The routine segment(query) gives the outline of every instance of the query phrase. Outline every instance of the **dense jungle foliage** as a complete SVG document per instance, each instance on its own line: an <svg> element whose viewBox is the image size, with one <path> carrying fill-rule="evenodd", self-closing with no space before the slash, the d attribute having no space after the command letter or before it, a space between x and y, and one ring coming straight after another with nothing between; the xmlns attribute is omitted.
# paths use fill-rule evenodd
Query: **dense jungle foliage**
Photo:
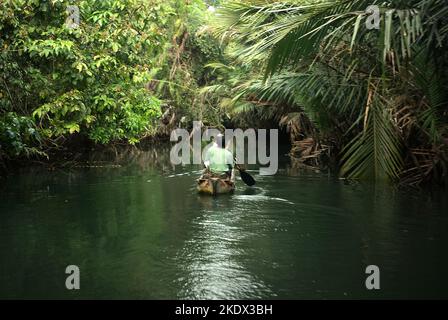
<svg viewBox="0 0 448 320"><path fill-rule="evenodd" d="M1 51L0 118L1 158L6 159L37 154L42 156L48 151L59 147L72 135L79 133L95 143L103 144L120 141L125 141L132 144L143 138L157 133L160 118L165 105L175 106L187 114L196 112L192 106L196 88L205 76L201 70L207 59L218 59L219 49L202 36L188 37L190 29L193 35L205 18L206 5L199 1L188 4L184 1L105 0L67 1L8 0L0 2L0 43ZM71 3L79 7L79 25L70 27L67 21L70 13L66 10ZM188 58L184 52L187 41L191 50Z"/></svg>
<svg viewBox="0 0 448 320"><path fill-rule="evenodd" d="M190 127L193 120L201 120L205 126L221 127L230 125L243 127L278 126L288 130L292 146L291 154L300 166L316 167L334 163L339 165L341 176L348 178L384 180L414 185L447 181L448 173L447 101L448 83L448 3L444 0L302 0L275 1L261 0L236 1L161 0L92 0L70 1L7 0L0 3L0 162L26 157L46 157L51 150L59 148L74 136L81 136L99 145L122 142L134 144L147 137L166 137L174 126ZM80 26L70 28L67 24L67 7L76 3L80 12ZM372 5L380 9L377 27L368 27L373 17Z"/></svg>

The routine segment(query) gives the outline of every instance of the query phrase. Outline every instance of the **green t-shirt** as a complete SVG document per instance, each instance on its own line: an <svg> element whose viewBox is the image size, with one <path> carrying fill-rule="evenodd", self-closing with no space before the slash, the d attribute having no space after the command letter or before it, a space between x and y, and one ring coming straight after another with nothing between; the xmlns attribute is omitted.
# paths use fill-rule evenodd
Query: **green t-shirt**
<svg viewBox="0 0 448 320"><path fill-rule="evenodd" d="M212 172L216 172L218 173L225 172L229 170L229 165L233 165L233 157L232 153L228 150L224 148L220 148L215 145L210 147L207 152L203 163L209 163L209 167Z"/></svg>

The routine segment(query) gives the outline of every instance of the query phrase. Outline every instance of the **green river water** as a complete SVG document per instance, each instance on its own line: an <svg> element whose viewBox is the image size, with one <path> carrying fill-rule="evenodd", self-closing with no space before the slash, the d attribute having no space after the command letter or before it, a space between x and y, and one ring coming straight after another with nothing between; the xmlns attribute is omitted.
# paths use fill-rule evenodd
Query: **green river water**
<svg viewBox="0 0 448 320"><path fill-rule="evenodd" d="M290 299L308 298L329 299L388 298L448 298L448 210L447 191L398 191L389 187L346 182L327 174L292 168L287 158L282 160L278 174L274 176L259 176L255 168L251 172L257 180L256 188L246 187L238 180L235 194L216 197L200 196L195 192L195 180L200 174L199 166L171 167L164 148L118 155L113 161L103 162L92 158L96 167L74 167L70 169L50 171L44 168L30 168L1 180L0 211L0 298L51 298L74 299L108 298L139 299ZM372 264L380 268L380 290L368 291L365 286L365 267ZM76 264L80 270L80 290L70 290L65 288L65 267Z"/></svg>

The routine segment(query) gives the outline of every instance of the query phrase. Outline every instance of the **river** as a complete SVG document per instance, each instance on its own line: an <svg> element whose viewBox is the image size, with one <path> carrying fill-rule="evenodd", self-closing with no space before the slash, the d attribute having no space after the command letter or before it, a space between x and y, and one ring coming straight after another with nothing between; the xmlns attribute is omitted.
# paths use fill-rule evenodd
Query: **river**
<svg viewBox="0 0 448 320"><path fill-rule="evenodd" d="M144 151L123 153L108 160L92 157L89 167L78 166L68 169L29 168L1 180L0 211L0 298L119 299L269 299L448 298L448 283L446 273L448 269L448 202L445 190L425 191L399 190L386 186L347 182L328 174L293 168L285 156L276 176L259 176L255 167L250 171L258 181L254 188L245 187L240 179L235 194L215 197L197 195L194 182L200 173L199 166L171 167L165 148ZM67 290L65 268L69 265L77 265L80 271L80 290ZM366 290L367 265L378 265L380 272L380 290Z"/></svg>

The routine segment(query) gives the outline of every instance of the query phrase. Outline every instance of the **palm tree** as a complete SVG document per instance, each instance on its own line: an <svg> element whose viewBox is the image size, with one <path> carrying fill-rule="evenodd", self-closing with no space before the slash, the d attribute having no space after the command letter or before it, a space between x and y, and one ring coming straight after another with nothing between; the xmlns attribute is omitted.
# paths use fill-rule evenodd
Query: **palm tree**
<svg viewBox="0 0 448 320"><path fill-rule="evenodd" d="M224 3L218 11L215 29L219 35L238 44L234 49L237 64L254 60L262 69L262 78L239 90L238 98L246 97L249 91L257 93L258 98L275 102L288 102L298 106L312 120L320 131L326 126L339 133L343 147L340 152L341 174L349 178L366 178L400 180L414 184L442 175L447 176L447 109L447 88L448 3L444 0L386 0L323 0L309 1L292 0L279 2L255 1L233 1ZM380 16L379 29L366 28L366 22L373 14L365 9L373 5L378 7Z"/></svg>

